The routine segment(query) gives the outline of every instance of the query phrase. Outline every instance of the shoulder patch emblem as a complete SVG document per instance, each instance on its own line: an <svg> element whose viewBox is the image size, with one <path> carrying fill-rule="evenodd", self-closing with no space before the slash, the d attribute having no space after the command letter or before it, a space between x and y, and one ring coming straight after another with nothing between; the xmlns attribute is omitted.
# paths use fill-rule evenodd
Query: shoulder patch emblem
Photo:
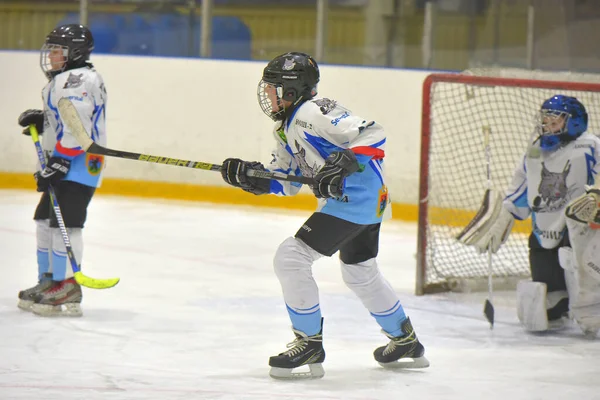
<svg viewBox="0 0 600 400"><path fill-rule="evenodd" d="M83 73L81 74L76 75L72 73L70 73L64 86L62 87L65 89L72 88L76 88L82 85L83 81Z"/></svg>

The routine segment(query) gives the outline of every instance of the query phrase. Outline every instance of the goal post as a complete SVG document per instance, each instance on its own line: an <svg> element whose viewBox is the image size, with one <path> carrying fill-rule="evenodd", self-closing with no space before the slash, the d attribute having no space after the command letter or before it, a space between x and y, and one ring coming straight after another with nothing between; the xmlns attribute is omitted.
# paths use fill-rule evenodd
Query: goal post
<svg viewBox="0 0 600 400"><path fill-rule="evenodd" d="M416 295L446 291L474 291L487 289L487 256L459 243L455 237L469 222L479 209L487 186L485 137L489 137L491 184L492 188L504 193L518 164L522 162L529 145L536 136L536 126L539 120L539 110L544 100L556 94L562 94L577 97L585 106L589 115L588 131L600 134L600 77L596 76L595 83L568 81L569 77L559 80L493 76L478 76L471 73L430 74L423 82L421 138ZM494 287L500 290L515 288L518 280L529 277L528 242L532 221L517 221L508 240L494 256L493 271Z"/></svg>

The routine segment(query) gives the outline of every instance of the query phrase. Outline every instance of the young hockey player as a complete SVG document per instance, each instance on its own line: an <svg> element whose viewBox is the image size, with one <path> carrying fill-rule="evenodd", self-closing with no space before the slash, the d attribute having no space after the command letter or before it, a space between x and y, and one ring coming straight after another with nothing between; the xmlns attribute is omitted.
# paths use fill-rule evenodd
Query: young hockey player
<svg viewBox="0 0 600 400"><path fill-rule="evenodd" d="M47 37L41 50L40 65L49 82L42 91L43 110L27 110L20 115L18 122L24 128L23 133L30 136L29 126L34 124L43 136L42 145L48 159L45 169L36 173L37 189L42 195L34 216L37 232L38 285L19 292L19 308L44 316L81 316L82 290L73 278L73 271L67 258L66 249L52 208L48 188L50 184L54 188L77 262L81 264L83 249L82 229L86 218L88 205L100 180L104 164L103 157L84 153L63 122L57 107L58 101L64 97L69 98L76 107L83 123L95 141L101 144L106 142L105 123L106 91L102 78L88 60L95 45L91 32L82 25L70 24L55 28Z"/></svg>
<svg viewBox="0 0 600 400"><path fill-rule="evenodd" d="M556 95L544 101L541 107L538 138L530 145L517 169L503 201L495 201L498 206L490 205L488 213L481 213L481 221L472 224L472 231L465 235L463 243L476 246L482 253L491 246L492 252L496 252L509 235L514 219L523 220L532 215L533 228L529 240L529 257L532 280L520 282L517 288L518 316L525 329L532 331L542 331L564 327L564 318L573 306L573 297L578 293L572 293L565 275L565 269L572 270L571 263L564 264L561 260L571 253L571 247L575 252L573 259L580 259L581 255L576 252L583 249L574 243L582 239L572 229L565 216L565 210L571 201L585 193L587 185L593 185L600 170L600 139L587 131L588 115L583 104L575 98L562 95Z"/></svg>
<svg viewBox="0 0 600 400"><path fill-rule="evenodd" d="M287 239L280 245L274 257L274 269L282 287L284 299L296 338L283 353L270 358L271 377L285 379L307 377L318 378L324 375L322 363L325 359L318 288L312 274L312 264L322 256L331 256L338 251L344 282L357 295L390 340L388 344L374 350L375 360L385 367L403 367L416 368L429 366L423 347L391 286L378 269L376 260L381 222L389 200L383 174L385 134L381 125L357 115L334 100L315 97L320 76L317 64L308 54L293 52L278 56L268 63L258 86L258 101L263 111L276 122L273 134L276 144L272 161L266 170L314 178L312 190L319 201L319 208L302 226L294 236ZM301 187L297 184L249 177L246 172L251 169L265 170L261 163L229 158L223 162L222 176L227 183L254 194L295 195ZM292 369L307 364L311 371L306 374L295 373Z"/></svg>

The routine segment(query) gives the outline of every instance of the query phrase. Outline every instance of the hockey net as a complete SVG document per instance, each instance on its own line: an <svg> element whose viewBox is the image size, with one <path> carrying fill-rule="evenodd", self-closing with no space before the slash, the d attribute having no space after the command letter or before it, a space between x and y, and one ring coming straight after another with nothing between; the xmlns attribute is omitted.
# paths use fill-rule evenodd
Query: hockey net
<svg viewBox="0 0 600 400"><path fill-rule="evenodd" d="M568 80L547 80L557 78L542 74L532 79L517 78L508 72L509 77L495 76L477 76L491 71L477 71L460 74L433 74L427 77L423 86L423 106L420 173L419 213L416 294L423 294L444 291L477 291L487 289L488 269L487 256L457 242L455 236L467 225L481 205L487 185L486 160L484 138L488 133L491 153L491 182L494 189L504 192L534 135L540 107L544 100L558 93L576 97L585 105L590 118L588 131L600 133L600 117L594 113L600 108L600 79L594 75L595 83L569 82L578 78L571 76L559 76ZM531 220L516 223L510 238L493 258L492 278L496 289L513 289L516 282L529 276L528 249L527 243L531 228Z"/></svg>

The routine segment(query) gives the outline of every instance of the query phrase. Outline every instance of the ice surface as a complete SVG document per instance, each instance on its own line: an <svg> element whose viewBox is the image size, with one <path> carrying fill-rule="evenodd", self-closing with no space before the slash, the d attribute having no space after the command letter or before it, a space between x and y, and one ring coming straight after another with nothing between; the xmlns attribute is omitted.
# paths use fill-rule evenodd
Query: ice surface
<svg viewBox="0 0 600 400"><path fill-rule="evenodd" d="M38 195L31 192L1 190L0 195L0 248L2 256L0 287L0 399L186 399L487 399L600 399L600 341L585 340L576 326L554 335L533 335L524 333L517 322L512 293L499 293L493 298L498 322L492 332L481 313L486 293L466 295L450 294L414 297L416 225L393 222L383 225L379 259L381 270L396 289L432 364L428 369L412 371L384 371L372 358L373 349L388 342L373 319L342 281L337 259L322 259L315 264L314 273L320 287L322 312L325 318L324 343L327 354L324 379L298 382L277 382L268 377L268 357L284 350L293 337L271 260L279 242L294 234L309 214L277 210L230 208L210 204L140 200L98 196L92 202L84 235L85 243L83 270L92 277L122 277L119 286L105 291L84 289L83 319L45 319L17 309L17 292L36 283L35 226L31 219Z"/></svg>

